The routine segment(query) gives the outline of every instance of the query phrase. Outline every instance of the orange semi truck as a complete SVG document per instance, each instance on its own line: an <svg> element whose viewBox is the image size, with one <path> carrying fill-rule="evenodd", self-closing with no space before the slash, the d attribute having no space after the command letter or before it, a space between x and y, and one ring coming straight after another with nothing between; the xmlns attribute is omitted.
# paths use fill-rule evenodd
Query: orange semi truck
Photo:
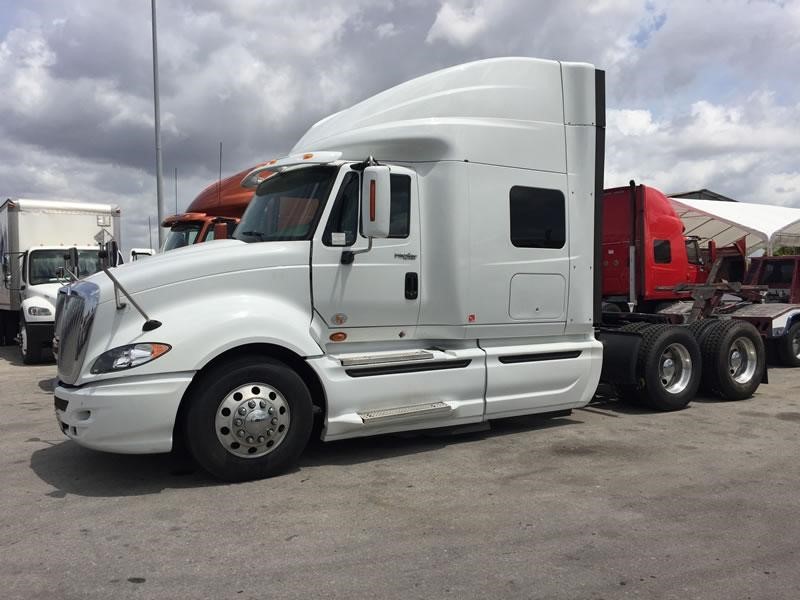
<svg viewBox="0 0 800 600"><path fill-rule="evenodd" d="M173 215L166 218L160 225L170 230L166 237L162 251L166 251L192 244L213 240L219 230L215 226L220 223L227 225L227 237L231 236L242 214L253 196L255 189L241 187L242 179L254 169L265 164L264 162L234 174L220 181L215 181L200 192L187 208L185 213Z"/></svg>

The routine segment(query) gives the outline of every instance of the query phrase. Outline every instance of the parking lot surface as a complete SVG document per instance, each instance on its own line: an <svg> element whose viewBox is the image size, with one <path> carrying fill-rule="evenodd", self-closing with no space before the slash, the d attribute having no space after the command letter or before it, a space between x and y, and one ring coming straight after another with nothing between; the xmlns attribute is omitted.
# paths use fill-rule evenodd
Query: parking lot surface
<svg viewBox="0 0 800 600"><path fill-rule="evenodd" d="M491 431L455 436L385 436L310 446L297 469L278 478L242 484L222 484L170 456L121 456L84 450L60 434L53 412L52 383L55 365L22 366L16 348L0 348L0 493L3 499L0 520L0 598L17 598L551 598L800 599L800 464L797 441L800 424L800 371L771 369L770 381L750 400L730 404L701 398L679 413L654 414L603 398L563 419L523 418L495 422Z"/></svg>

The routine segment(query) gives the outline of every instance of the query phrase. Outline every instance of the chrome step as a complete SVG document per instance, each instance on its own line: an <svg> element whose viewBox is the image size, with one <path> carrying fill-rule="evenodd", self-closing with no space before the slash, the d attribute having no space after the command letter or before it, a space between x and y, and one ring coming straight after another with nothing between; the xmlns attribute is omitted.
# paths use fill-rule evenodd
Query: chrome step
<svg viewBox="0 0 800 600"><path fill-rule="evenodd" d="M389 421L400 420L409 420L444 415L448 414L453 411L452 407L444 402L439 401L409 406L360 412L358 414L364 424L377 424Z"/></svg>
<svg viewBox="0 0 800 600"><path fill-rule="evenodd" d="M375 354L349 355L339 357L343 366L355 366L372 365L420 360L429 360L434 358L433 353L423 350L391 353Z"/></svg>

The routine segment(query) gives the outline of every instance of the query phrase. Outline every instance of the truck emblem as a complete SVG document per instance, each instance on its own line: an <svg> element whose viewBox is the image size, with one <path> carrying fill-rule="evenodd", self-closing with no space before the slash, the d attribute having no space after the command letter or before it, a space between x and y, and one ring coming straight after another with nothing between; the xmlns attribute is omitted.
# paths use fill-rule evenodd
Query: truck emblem
<svg viewBox="0 0 800 600"><path fill-rule="evenodd" d="M405 260L414 260L418 257L417 256L416 254L408 253L395 253L393 258L397 258Z"/></svg>

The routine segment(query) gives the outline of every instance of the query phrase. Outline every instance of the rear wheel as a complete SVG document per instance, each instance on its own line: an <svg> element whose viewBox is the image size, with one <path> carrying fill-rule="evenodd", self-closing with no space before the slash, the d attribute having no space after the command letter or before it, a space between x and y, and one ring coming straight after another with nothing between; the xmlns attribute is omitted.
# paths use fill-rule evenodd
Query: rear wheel
<svg viewBox="0 0 800 600"><path fill-rule="evenodd" d="M184 435L189 452L203 468L214 476L227 481L240 481L269 477L284 471L295 463L308 441L313 421L311 396L305 384L298 374L282 363L266 357L244 357L223 364L206 374L198 383L185 416Z"/></svg>
<svg viewBox="0 0 800 600"><path fill-rule="evenodd" d="M702 355L703 342L711 327L718 321L714 319L702 319L691 323L687 327L694 336L700 346ZM713 394L712 390L708 388L706 376L701 376L699 391L704 394Z"/></svg>
<svg viewBox="0 0 800 600"><path fill-rule="evenodd" d="M685 327L666 325L654 325L642 331L642 343L637 363L637 371L639 378L637 389L640 402L653 409L661 411L671 411L683 409L696 394L700 381L700 349L694 337Z"/></svg>
<svg viewBox="0 0 800 600"><path fill-rule="evenodd" d="M705 333L701 341L701 348L704 366L703 377L705 389L725 400L739 400L751 397L760 384L766 367L765 348L761 336L753 325L744 321L734 320L714 320Z"/></svg>
<svg viewBox="0 0 800 600"><path fill-rule="evenodd" d="M776 342L778 354L781 364L790 367L800 367L800 320L791 326L784 336L780 337Z"/></svg>

